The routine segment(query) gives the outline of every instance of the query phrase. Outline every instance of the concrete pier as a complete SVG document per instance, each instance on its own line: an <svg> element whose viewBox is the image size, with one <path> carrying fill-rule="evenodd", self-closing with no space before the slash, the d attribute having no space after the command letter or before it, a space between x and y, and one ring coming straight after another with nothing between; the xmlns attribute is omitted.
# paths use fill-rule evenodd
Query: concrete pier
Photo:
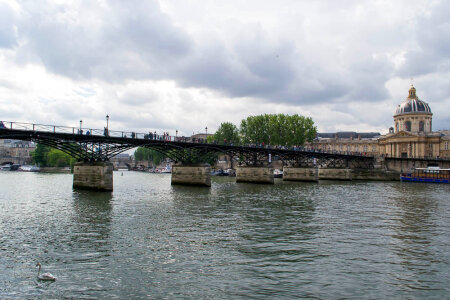
<svg viewBox="0 0 450 300"><path fill-rule="evenodd" d="M191 185L204 186L211 187L211 169L209 164L193 164L191 165L173 165L172 170L171 185Z"/></svg>
<svg viewBox="0 0 450 300"><path fill-rule="evenodd" d="M100 191L113 191L113 164L109 162L77 162L74 167L73 184L73 188L86 189Z"/></svg>
<svg viewBox="0 0 450 300"><path fill-rule="evenodd" d="M319 181L318 168L309 168L289 167L283 167L283 180L286 181L308 181L317 182Z"/></svg>
<svg viewBox="0 0 450 300"><path fill-rule="evenodd" d="M318 173L319 179L321 180L325 179L326 180L352 180L352 171L351 169L337 168L319 168Z"/></svg>
<svg viewBox="0 0 450 300"><path fill-rule="evenodd" d="M273 184L274 182L273 168L269 167L250 167L244 166L246 167L238 167L236 170L236 182L240 182L259 183Z"/></svg>

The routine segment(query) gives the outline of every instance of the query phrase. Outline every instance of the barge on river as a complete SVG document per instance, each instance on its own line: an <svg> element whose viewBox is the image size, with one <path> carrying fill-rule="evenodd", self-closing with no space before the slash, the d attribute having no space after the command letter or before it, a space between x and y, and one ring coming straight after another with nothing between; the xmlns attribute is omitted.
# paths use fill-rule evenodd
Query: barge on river
<svg viewBox="0 0 450 300"><path fill-rule="evenodd" d="M414 182L437 183L450 183L450 169L442 169L438 167L430 167L426 168L415 168L412 172L408 173L403 173L399 176L401 181L410 182Z"/></svg>

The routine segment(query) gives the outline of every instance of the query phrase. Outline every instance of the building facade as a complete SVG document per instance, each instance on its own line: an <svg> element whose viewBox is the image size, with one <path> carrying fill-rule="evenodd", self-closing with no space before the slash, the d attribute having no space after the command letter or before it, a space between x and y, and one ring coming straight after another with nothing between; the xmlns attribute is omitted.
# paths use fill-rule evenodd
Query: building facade
<svg viewBox="0 0 450 300"><path fill-rule="evenodd" d="M17 140L4 139L0 141L0 164L8 162L18 164L28 164L32 163L31 151L35 150L35 145L33 142Z"/></svg>
<svg viewBox="0 0 450 300"><path fill-rule="evenodd" d="M444 130L432 132L432 114L430 106L424 101L417 96L415 87L411 86L408 95L404 101L398 105L394 114L394 126L389 129L389 133L385 135L381 135L377 133L340 132L336 133L318 133L316 139L310 144L307 147L326 152L333 152L392 157L417 158L450 158L450 130Z"/></svg>

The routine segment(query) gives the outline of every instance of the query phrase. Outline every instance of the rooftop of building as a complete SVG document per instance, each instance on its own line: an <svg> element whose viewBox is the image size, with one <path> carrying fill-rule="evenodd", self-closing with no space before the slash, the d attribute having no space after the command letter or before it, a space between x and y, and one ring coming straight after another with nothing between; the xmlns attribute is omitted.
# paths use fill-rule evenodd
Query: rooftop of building
<svg viewBox="0 0 450 300"><path fill-rule="evenodd" d="M316 135L316 139L367 139L372 139L380 136L381 134L378 132L360 132L346 131L342 131L344 132L326 133L317 133Z"/></svg>
<svg viewBox="0 0 450 300"><path fill-rule="evenodd" d="M419 113L432 114L430 107L425 101L419 99L419 97L417 96L415 87L412 84L409 90L408 96L402 103L397 106L394 116L396 116L406 114L415 114Z"/></svg>

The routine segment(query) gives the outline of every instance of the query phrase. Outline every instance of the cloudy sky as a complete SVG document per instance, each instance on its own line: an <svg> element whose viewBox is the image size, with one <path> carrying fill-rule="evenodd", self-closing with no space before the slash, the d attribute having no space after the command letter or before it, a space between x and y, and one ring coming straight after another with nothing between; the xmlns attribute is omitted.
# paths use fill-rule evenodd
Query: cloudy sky
<svg viewBox="0 0 450 300"><path fill-rule="evenodd" d="M105 116L109 113L111 130L162 131L184 135L205 131L212 132L223 122L230 121L238 125L246 116L267 113L295 113L312 117L321 132L352 130L386 132L393 123L392 115L397 105L406 98L412 79L419 97L429 103L434 114L433 125L435 130L450 128L450 1L412 0L328 0L226 0L108 1L104 0L68 1L0 0L0 119L72 126L78 126L80 118L87 127L102 128L106 125Z"/></svg>

